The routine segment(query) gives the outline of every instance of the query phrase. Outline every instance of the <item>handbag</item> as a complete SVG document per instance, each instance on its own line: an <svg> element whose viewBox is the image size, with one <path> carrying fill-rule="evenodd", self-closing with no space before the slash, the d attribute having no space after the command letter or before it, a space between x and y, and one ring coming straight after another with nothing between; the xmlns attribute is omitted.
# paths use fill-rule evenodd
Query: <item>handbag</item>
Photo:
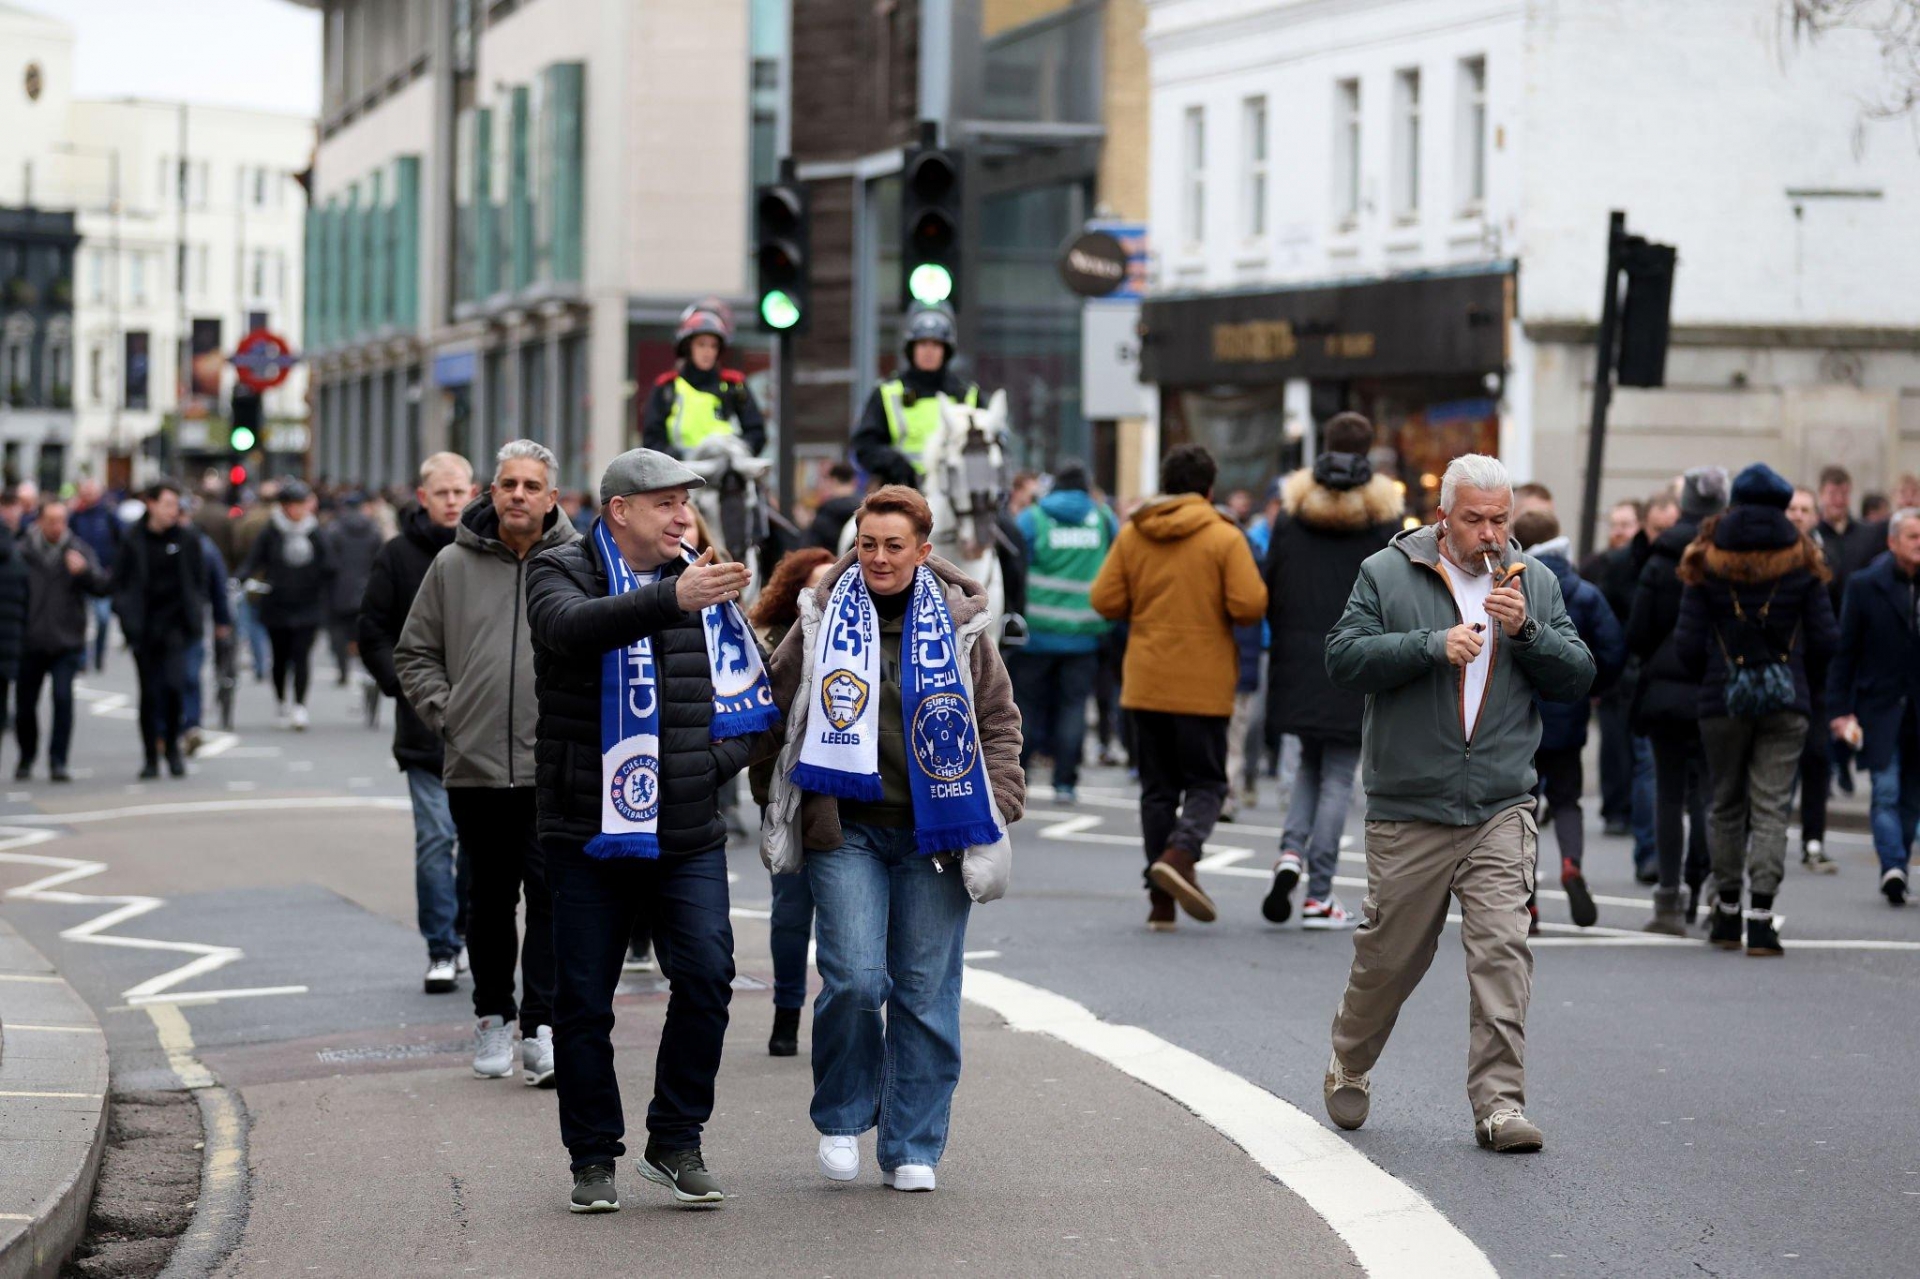
<svg viewBox="0 0 1920 1279"><path fill-rule="evenodd" d="M1796 690L1790 664L1791 651L1797 642L1800 627L1797 623L1785 653L1775 656L1769 652L1767 660L1749 664L1744 656L1734 657L1717 627L1714 632L1727 667L1724 695L1727 714L1742 718L1759 718L1790 708L1795 700ZM1737 589L1729 583L1729 594L1736 620L1758 631L1764 643L1766 621L1779 582L1777 578L1757 616L1757 625L1744 613Z"/></svg>

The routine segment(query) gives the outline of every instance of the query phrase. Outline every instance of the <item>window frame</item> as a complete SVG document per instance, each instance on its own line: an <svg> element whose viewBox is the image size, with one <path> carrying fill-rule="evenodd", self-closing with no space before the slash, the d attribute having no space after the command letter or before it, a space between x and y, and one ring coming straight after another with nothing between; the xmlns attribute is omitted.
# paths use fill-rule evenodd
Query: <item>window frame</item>
<svg viewBox="0 0 1920 1279"><path fill-rule="evenodd" d="M1332 173L1333 219L1337 231L1343 233L1357 229L1362 210L1363 86L1359 76L1337 78L1334 83L1334 128Z"/></svg>
<svg viewBox="0 0 1920 1279"><path fill-rule="evenodd" d="M1206 218L1206 108L1204 104L1190 104L1183 109L1182 122L1181 214L1183 239L1187 246L1196 247L1205 242Z"/></svg>
<svg viewBox="0 0 1920 1279"><path fill-rule="evenodd" d="M1392 206L1395 225L1407 226L1419 222L1422 210L1422 73L1419 65L1397 68L1394 73L1392 155Z"/></svg>
<svg viewBox="0 0 1920 1279"><path fill-rule="evenodd" d="M1269 186L1271 145L1269 99L1265 93L1244 96L1241 106L1243 182L1241 209L1241 228L1243 240L1252 242L1264 239L1268 233L1270 221L1270 195Z"/></svg>

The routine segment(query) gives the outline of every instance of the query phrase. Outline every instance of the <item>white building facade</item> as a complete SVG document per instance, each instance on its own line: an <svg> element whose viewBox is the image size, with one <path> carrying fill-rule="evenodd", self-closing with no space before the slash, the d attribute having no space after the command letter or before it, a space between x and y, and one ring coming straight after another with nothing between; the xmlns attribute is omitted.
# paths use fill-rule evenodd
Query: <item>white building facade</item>
<svg viewBox="0 0 1920 1279"><path fill-rule="evenodd" d="M587 488L610 457L635 443L634 414L653 376L671 359L670 327L681 309L700 295L745 299L753 54L746 0L306 0L324 13L325 91L309 238L309 325L315 358L316 471L327 478L379 483L407 481L424 454L448 447L486 465L501 443L524 435L550 444L562 460L562 484Z"/></svg>
<svg viewBox="0 0 1920 1279"><path fill-rule="evenodd" d="M1920 217L1920 150L1905 125L1867 122L1862 105L1882 66L1872 41L1838 38L1799 48L1779 26L1773 0L1364 0L1152 0L1147 38L1152 62L1156 300L1147 307L1146 367L1160 389L1163 436L1201 439L1222 452L1237 483L1252 483L1279 463L1279 445L1344 407L1373 415L1417 511L1430 506L1437 472L1460 451L1498 451L1518 476L1547 483L1571 523L1584 475L1609 209L1627 210L1630 230L1679 249L1665 388L1617 392L1603 466L1603 499L1647 495L1689 464L1762 460L1805 482L1829 461L1849 465L1860 488L1880 488L1920 464L1920 259L1909 246Z"/></svg>

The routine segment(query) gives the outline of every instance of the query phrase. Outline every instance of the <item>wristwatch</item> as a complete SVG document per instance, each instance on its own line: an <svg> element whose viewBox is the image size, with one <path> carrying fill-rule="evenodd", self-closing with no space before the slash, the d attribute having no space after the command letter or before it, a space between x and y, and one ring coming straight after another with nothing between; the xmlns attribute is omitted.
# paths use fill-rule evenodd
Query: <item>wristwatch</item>
<svg viewBox="0 0 1920 1279"><path fill-rule="evenodd" d="M1541 630L1541 625L1536 618L1528 617L1514 638L1516 643L1522 646L1529 645L1534 642Z"/></svg>

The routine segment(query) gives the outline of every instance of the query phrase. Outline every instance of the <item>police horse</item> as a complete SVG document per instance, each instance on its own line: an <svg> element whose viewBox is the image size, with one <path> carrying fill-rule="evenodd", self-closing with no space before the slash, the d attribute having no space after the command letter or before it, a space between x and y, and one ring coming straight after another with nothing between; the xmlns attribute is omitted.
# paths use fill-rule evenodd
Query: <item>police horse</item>
<svg viewBox="0 0 1920 1279"><path fill-rule="evenodd" d="M762 584L761 551L769 532L767 477L773 461L755 456L741 439L731 434L709 435L683 462L707 482L693 492L695 506L710 534L717 554L745 565L750 571L750 583L743 607L756 596Z"/></svg>

